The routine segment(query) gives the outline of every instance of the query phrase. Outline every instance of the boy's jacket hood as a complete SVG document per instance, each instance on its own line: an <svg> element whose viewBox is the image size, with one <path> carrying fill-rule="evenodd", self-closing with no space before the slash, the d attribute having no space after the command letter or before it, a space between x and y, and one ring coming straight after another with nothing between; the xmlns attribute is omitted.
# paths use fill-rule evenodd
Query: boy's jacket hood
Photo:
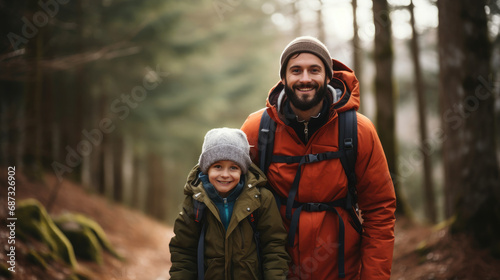
<svg viewBox="0 0 500 280"><path fill-rule="evenodd" d="M335 111L340 112L346 111L352 109L358 110L360 102L359 82L356 77L353 70L337 60L332 59L333 63L333 77L330 82L329 85L336 89L340 89L343 93L339 101L333 104L333 98L331 94L327 95L327 97L330 103L330 115ZM279 108L284 100L286 100L286 96L284 92L284 85L281 80L269 91L269 93L266 102L266 107L275 107Z"/></svg>

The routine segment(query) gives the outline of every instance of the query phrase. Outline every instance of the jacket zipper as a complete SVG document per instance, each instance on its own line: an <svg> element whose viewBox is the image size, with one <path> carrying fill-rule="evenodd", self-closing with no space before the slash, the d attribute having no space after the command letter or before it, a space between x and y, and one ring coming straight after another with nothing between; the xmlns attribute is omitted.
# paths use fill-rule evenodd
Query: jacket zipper
<svg viewBox="0 0 500 280"><path fill-rule="evenodd" d="M229 211L228 207L227 198L223 198L224 203L225 219L229 225Z"/></svg>
<svg viewBox="0 0 500 280"><path fill-rule="evenodd" d="M308 122L304 122L304 126L305 142L307 143L309 139L308 130Z"/></svg>

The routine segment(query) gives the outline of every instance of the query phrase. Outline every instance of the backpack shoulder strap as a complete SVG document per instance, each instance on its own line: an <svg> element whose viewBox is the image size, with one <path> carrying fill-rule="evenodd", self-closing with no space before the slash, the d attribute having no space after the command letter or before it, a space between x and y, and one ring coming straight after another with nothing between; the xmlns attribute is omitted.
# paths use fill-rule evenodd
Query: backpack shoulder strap
<svg viewBox="0 0 500 280"><path fill-rule="evenodd" d="M349 206L356 206L357 202L356 185L356 181L355 166L357 154L357 116L355 110L353 109L339 113L339 149L344 151L340 159L345 173L348 179L348 195L352 199L348 199L352 204Z"/></svg>
<svg viewBox="0 0 500 280"><path fill-rule="evenodd" d="M254 240L258 249L258 253L259 261L260 263L260 234L257 228L258 216L258 209L247 216L247 218L252 228L253 232Z"/></svg>
<svg viewBox="0 0 500 280"><path fill-rule="evenodd" d="M266 108L263 112L259 128L258 144L259 154L259 166L266 175L269 165L270 165L274 147L274 141L276 126L276 121L272 120L268 113Z"/></svg>
<svg viewBox="0 0 500 280"><path fill-rule="evenodd" d="M199 201L193 198L194 217L194 221L201 224L201 229L198 242L197 255L197 264L198 276L198 280L204 280L204 249L205 245L204 242L205 240L206 224L203 219L206 206L205 203Z"/></svg>
<svg viewBox="0 0 500 280"><path fill-rule="evenodd" d="M193 208L194 220L199 223L203 221L202 220L204 216L204 212L206 207L205 203L202 202L195 199L193 199Z"/></svg>
<svg viewBox="0 0 500 280"><path fill-rule="evenodd" d="M258 261L260 273L262 279L264 278L263 269L262 255L262 251L260 239L260 233L257 228L258 218L259 215L258 210L260 209L257 209L249 215L248 214L247 218L252 228L253 232L253 236L255 244L256 244Z"/></svg>

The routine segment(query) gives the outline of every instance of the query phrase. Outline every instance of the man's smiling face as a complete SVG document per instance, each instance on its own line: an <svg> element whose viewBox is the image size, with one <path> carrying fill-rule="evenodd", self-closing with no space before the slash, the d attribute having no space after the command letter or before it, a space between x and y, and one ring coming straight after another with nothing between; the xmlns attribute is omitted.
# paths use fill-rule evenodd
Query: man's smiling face
<svg viewBox="0 0 500 280"><path fill-rule="evenodd" d="M285 85L285 91L293 106L298 109L303 111L307 111L321 103L326 93L326 85L331 80L326 78L326 72L322 60L314 54L308 53L300 53L300 54L292 56L289 60L287 65L285 75L281 82Z"/></svg>

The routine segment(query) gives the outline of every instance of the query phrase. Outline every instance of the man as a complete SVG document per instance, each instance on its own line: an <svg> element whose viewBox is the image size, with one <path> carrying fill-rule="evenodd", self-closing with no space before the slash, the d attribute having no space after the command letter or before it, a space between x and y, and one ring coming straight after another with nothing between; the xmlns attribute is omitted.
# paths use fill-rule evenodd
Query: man
<svg viewBox="0 0 500 280"><path fill-rule="evenodd" d="M269 92L266 108L251 114L242 126L252 148L252 160L259 164L259 138L260 124L265 109L276 126L274 136L273 159L269 166L260 166L266 173L269 183L276 195L282 218L288 231L289 239L288 250L292 258L289 279L390 279L394 241L395 207L395 193L384 153L374 126L367 118L357 112L353 113L357 122L357 146L354 142L355 166L348 181L345 169L337 155L347 147L352 150L352 138L346 138L345 143L339 143L339 116L350 110L358 110L360 97L358 80L350 69L338 61L332 59L326 47L317 39L308 36L296 38L286 46L281 56L280 80ZM355 206L356 202L361 212L359 221ZM348 186L353 185L354 193Z"/></svg>

